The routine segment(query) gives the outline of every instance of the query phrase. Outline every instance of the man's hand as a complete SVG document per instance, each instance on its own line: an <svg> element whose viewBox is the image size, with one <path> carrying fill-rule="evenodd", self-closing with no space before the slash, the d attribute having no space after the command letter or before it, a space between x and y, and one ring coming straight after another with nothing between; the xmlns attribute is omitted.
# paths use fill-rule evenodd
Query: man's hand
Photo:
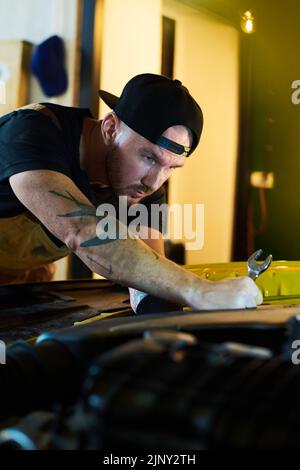
<svg viewBox="0 0 300 470"><path fill-rule="evenodd" d="M195 285L187 301L190 306L195 309L207 310L228 309L236 309L253 308L262 303L263 299L262 294L254 282L250 277L240 277L238 278L230 278L219 281L206 281L206 284L198 288Z"/></svg>

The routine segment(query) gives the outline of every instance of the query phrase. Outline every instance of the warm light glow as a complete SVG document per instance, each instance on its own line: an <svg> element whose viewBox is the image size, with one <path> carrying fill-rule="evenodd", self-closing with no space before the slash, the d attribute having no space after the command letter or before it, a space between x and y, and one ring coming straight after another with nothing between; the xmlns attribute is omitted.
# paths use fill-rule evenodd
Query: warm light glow
<svg viewBox="0 0 300 470"><path fill-rule="evenodd" d="M248 34L249 34L253 33L254 29L254 18L251 12L249 11L247 11L243 13L243 14L241 22L241 27L244 32Z"/></svg>
<svg viewBox="0 0 300 470"><path fill-rule="evenodd" d="M253 24L252 20L247 20L246 23L245 28L247 31L249 33L253 31Z"/></svg>

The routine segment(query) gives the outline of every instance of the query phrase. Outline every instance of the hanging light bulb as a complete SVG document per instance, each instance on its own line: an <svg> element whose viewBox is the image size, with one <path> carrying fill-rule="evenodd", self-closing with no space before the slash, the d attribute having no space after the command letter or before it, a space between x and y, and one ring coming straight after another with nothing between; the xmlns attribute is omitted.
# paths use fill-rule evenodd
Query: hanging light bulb
<svg viewBox="0 0 300 470"><path fill-rule="evenodd" d="M245 11L242 16L241 25L242 30L243 30L245 33L250 34L254 32L254 18L251 12L249 11Z"/></svg>

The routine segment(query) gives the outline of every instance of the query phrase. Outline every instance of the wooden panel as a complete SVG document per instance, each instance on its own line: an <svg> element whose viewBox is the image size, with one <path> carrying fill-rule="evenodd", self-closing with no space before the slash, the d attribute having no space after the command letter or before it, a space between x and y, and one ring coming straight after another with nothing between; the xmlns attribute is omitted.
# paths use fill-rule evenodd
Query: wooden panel
<svg viewBox="0 0 300 470"><path fill-rule="evenodd" d="M11 40L9 41L0 41L0 79L5 85L5 103L0 103L0 115L3 115L11 111L28 103L27 99L28 95L29 69L31 50L31 44L25 41Z"/></svg>
<svg viewBox="0 0 300 470"><path fill-rule="evenodd" d="M162 46L161 69L161 74L166 76L171 79L173 79L174 60L175 38L175 28L176 24L174 20L170 18L163 16L162 19ZM167 180L164 185L166 193L166 202L169 203L169 180Z"/></svg>
<svg viewBox="0 0 300 470"><path fill-rule="evenodd" d="M175 38L175 22L173 19L163 16L162 19L162 60L161 73L169 78L173 79L174 58Z"/></svg>

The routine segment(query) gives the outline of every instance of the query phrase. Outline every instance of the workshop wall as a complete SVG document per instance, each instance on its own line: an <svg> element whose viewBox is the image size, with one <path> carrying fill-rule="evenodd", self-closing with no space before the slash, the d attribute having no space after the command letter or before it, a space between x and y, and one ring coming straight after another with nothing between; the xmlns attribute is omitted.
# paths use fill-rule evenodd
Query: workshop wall
<svg viewBox="0 0 300 470"><path fill-rule="evenodd" d="M37 45L49 37L56 34L60 36L64 41L66 53L66 67L69 81L69 85L67 91L59 97L49 98L44 95L35 77L30 76L29 102L51 101L58 104L67 105L76 105L77 101L77 97L78 75L77 71L79 58L78 51L79 28L78 23L80 15L81 0L0 0L0 40L9 40L14 39L30 41L33 45Z"/></svg>
<svg viewBox="0 0 300 470"><path fill-rule="evenodd" d="M183 81L201 105L204 115L204 128L201 143L183 168L174 172L169 187L169 202L183 204L204 203L204 247L200 250L186 252L186 263L224 262L229 261L231 255L237 149L238 129L238 67L239 39L237 30L218 17L203 11L195 10L175 0L163 0L163 14L175 20L176 24L174 76Z"/></svg>
<svg viewBox="0 0 300 470"><path fill-rule="evenodd" d="M250 139L251 144L250 151L251 167L252 171L274 172L274 188L265 190L266 205L263 218L259 202L258 189L252 189L252 202L254 209L254 223L256 232L254 236L255 247L264 249L266 254L272 252L275 259L298 260L300 255L299 243L300 235L299 201L300 147L299 131L300 113L300 104L292 104L291 95L295 90L291 88L292 81L300 79L300 65L299 44L300 36L299 25L300 5L298 0L289 0L285 3L278 0L273 1L271 9L267 1L257 1L253 5L253 10L256 23L256 32L249 38L252 42L252 59Z"/></svg>
<svg viewBox="0 0 300 470"><path fill-rule="evenodd" d="M300 255L299 245L300 231L299 205L300 141L299 136L300 104L293 104L291 98L294 91L291 86L294 80L300 80L299 30L300 0L288 0L284 3L280 0L250 0L221 0L180 0L186 3L204 6L211 11L235 25L237 30L241 32L240 23L242 13L250 8L254 16L255 32L242 40L249 45L241 50L243 67L241 71L244 78L249 74L244 85L247 89L249 104L242 103L241 111L248 128L243 129L247 135L244 149L245 153L240 155L241 160L246 160L247 174L241 175L246 195L246 205L243 216L247 218L248 240L244 239L244 231L240 232L245 251L249 248L249 253L255 249L262 248L266 254L271 252L276 260L298 260ZM252 188L249 194L250 177L252 170L274 174L274 188L268 189ZM236 197L243 199L244 195L237 193ZM241 140L245 140L245 135L241 134Z"/></svg>
<svg viewBox="0 0 300 470"><path fill-rule="evenodd" d="M64 40L66 55L66 67L68 75L69 85L67 91L63 94L57 97L49 98L44 95L35 77L30 74L29 83L29 97L28 102L35 102L48 101L64 105L75 106L78 101L79 72L78 68L79 60L79 52L78 43L80 31L79 24L80 16L81 0L0 0L0 40L9 40L13 39L24 40L31 42L33 46L39 44L50 36L57 34ZM55 280L63 280L66 276L67 259L64 258L56 263L57 270L56 271Z"/></svg>
<svg viewBox="0 0 300 470"><path fill-rule="evenodd" d="M101 88L108 90L113 94L120 95L121 91L128 80L137 74L146 72L153 73L160 73L161 61L161 0L131 0L127 1L113 0L104 0L104 7L103 30L103 45L101 61ZM100 117L110 110L104 103L100 101Z"/></svg>

